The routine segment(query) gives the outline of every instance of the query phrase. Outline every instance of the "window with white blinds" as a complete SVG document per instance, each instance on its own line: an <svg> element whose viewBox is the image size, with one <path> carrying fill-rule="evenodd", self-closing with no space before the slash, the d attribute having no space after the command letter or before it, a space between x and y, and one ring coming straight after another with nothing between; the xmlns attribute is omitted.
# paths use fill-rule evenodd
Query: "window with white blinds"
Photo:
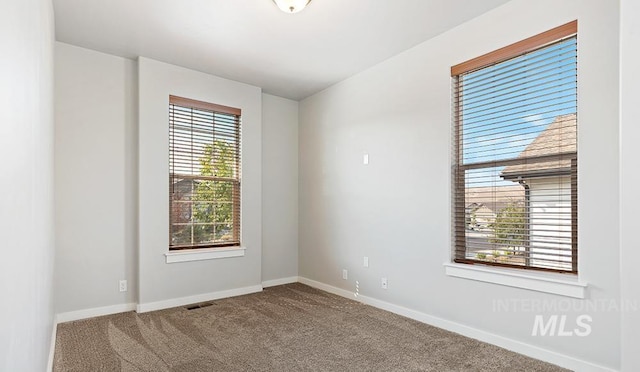
<svg viewBox="0 0 640 372"><path fill-rule="evenodd" d="M453 89L453 206L453 254L455 262L576 273L578 252L577 187L578 160L577 147L577 21L567 24L491 53L452 67Z"/></svg>
<svg viewBox="0 0 640 372"><path fill-rule="evenodd" d="M240 246L240 210L241 162L240 155L241 113L240 109L233 108L174 96L170 96L169 113L169 140L170 250L235 246Z"/></svg>

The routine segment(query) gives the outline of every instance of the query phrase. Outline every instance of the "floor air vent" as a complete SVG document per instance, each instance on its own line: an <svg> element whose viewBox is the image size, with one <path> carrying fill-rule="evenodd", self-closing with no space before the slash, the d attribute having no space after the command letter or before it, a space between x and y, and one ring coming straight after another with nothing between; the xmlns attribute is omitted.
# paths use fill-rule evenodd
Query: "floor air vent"
<svg viewBox="0 0 640 372"><path fill-rule="evenodd" d="M193 310L206 307L213 305L213 303L211 302L205 302L203 303L189 305L185 308L188 310Z"/></svg>

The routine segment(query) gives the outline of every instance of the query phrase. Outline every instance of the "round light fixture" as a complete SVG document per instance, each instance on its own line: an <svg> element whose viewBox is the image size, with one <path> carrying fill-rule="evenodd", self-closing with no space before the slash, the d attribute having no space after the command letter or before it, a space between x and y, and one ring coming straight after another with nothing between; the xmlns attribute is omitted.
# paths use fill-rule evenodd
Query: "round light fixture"
<svg viewBox="0 0 640 372"><path fill-rule="evenodd" d="M299 12L303 10L312 0L273 0L274 2L283 12L291 14Z"/></svg>

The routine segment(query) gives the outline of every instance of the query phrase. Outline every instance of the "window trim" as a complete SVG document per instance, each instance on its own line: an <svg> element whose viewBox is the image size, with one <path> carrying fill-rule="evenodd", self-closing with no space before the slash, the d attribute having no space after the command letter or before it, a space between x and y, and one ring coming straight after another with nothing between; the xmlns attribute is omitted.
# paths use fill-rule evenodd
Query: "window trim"
<svg viewBox="0 0 640 372"><path fill-rule="evenodd" d="M211 111L233 115L241 116L241 109L231 107L202 101L195 100L178 96L170 95L169 100L170 104L179 105L179 106L196 108L203 110Z"/></svg>
<svg viewBox="0 0 640 372"><path fill-rule="evenodd" d="M578 271L577 228L577 209L577 152L571 152L538 156L534 157L539 160L546 158L550 160L571 160L570 178L571 188L571 212L572 216L571 253L571 270L566 270L490 262L458 257L456 242L459 236L466 236L464 224L456 223L458 214L465 215L465 205L456 205L457 190L465 188L464 170L484 168L495 164L494 160L466 165L459 163L460 145L461 147L460 132L459 99L454 97L452 104L453 116L453 128L452 133L454 140L453 148L452 185L453 214L451 231L452 235L452 260L451 267L456 268L462 266L482 268L496 268L524 270L531 272L540 272L557 273L563 275L576 275ZM536 50L569 37L577 37L578 31L578 21L574 20L565 24L496 50L450 67L454 88L458 85L460 75L476 71L505 61ZM528 161L517 158L499 162L514 165ZM446 268L449 276L450 266ZM503 271L497 269L497 274Z"/></svg>
<svg viewBox="0 0 640 372"><path fill-rule="evenodd" d="M180 262L242 256L245 249L242 245L241 212L242 187L241 174L242 163L241 158L241 123L242 109L211 103L173 95L169 95L169 106L175 105L180 107L189 108L236 116L238 120L235 134L238 141L237 146L238 155L236 160L237 178L231 178L208 176L195 176L181 175L188 178L199 179L221 180L233 182L232 200L238 199L238 203L233 203L233 215L237 217L232 220L234 235L233 241L224 242L171 246L171 237L172 231L171 220L172 202L169 194L169 238L168 253L165 253L167 263ZM176 175L169 170L170 186L172 178ZM171 145L169 146L169 155L171 160Z"/></svg>
<svg viewBox="0 0 640 372"><path fill-rule="evenodd" d="M504 61L539 48L563 38L577 34L578 30L578 20L570 22L547 31L515 43L453 66L451 68L451 75L452 77Z"/></svg>
<svg viewBox="0 0 640 372"><path fill-rule="evenodd" d="M218 259L244 256L246 248L242 246L232 246L234 247L226 246L228 247L214 248L199 248L176 250L172 250L164 254L165 258L167 264L214 259Z"/></svg>
<svg viewBox="0 0 640 372"><path fill-rule="evenodd" d="M533 270L522 271L521 268L516 269L507 267L503 267L476 265L470 265L458 263L444 263L445 273L448 276L500 285L575 298L582 299L587 298L587 293L588 283L580 281L578 276L572 275L567 275L563 273L556 273Z"/></svg>

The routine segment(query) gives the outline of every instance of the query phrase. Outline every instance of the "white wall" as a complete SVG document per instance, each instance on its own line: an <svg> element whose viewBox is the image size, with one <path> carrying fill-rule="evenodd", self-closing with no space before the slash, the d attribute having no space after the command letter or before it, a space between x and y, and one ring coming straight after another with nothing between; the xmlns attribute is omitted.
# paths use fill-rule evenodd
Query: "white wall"
<svg viewBox="0 0 640 372"><path fill-rule="evenodd" d="M56 228L55 310L59 313L136 302L137 241L137 171L136 62L130 60L56 42L55 130ZM127 292L119 293L119 282L122 278L131 283Z"/></svg>
<svg viewBox="0 0 640 372"><path fill-rule="evenodd" d="M52 287L54 254L53 208L53 15L51 0L26 1L25 0L3 1L0 16L0 45L2 49L0 68L0 156L3 164L0 179L0 230L3 256L0 262L0 297L2 301L0 308L0 371L43 371L47 367L53 320Z"/></svg>
<svg viewBox="0 0 640 372"><path fill-rule="evenodd" d="M81 317L103 312L118 311L137 301L138 277L138 86L138 62L62 43L56 43L56 147L56 226L57 236L55 288L57 292L55 304L56 313L64 313L61 320ZM160 264L159 269L175 270L181 267L200 266L207 270L209 265L232 266L224 270L238 272L232 275L210 273L216 278L196 292L177 288L172 296L178 297L244 286L253 283L297 276L297 181L297 102L270 95L264 94L260 115L264 115L261 144L262 154L261 166L269 176L262 179L263 225L261 273L255 266L256 243L249 246L247 252L253 266L247 267L233 263L246 262L247 258L170 265ZM256 145L256 88L237 83L240 87L235 98L237 104L248 88L246 105L252 106L243 120L244 158L249 154L249 176L246 168L242 174L250 180L257 178L256 154L260 154L260 144ZM248 201L254 205L245 216L245 222L253 220L254 226L248 230L255 236L255 183L246 186L254 195L248 194ZM119 279L128 279L129 292L118 292ZM201 83L194 83L194 92L188 91L190 82L184 81L183 93L203 94L196 91ZM215 78L208 76L211 80L206 85L213 91L218 89ZM250 281L233 280L234 275L252 277ZM186 281L200 281L200 276L188 274ZM147 188L140 192L147 195ZM164 199L156 204L164 205Z"/></svg>
<svg viewBox="0 0 640 372"><path fill-rule="evenodd" d="M637 122L640 117L640 93L637 86L640 81L640 72L637 68L640 64L640 52L637 48L640 44L640 24L637 19L640 15L640 2L633 0L621 0L621 42L620 46L621 62L620 88L621 106L620 136L621 140L620 184L621 188L620 205L621 243L621 273L622 297L623 301L635 301L640 302L640 271L636 265L640 260L640 251L638 241L638 210L640 210L640 194L637 189L640 184L640 174L638 170L638 159L640 159L640 127ZM640 371L640 356L638 352L640 329L640 311L622 313L622 371Z"/></svg>
<svg viewBox="0 0 640 372"><path fill-rule="evenodd" d="M262 262L262 281L267 281L298 276L298 102L263 93L262 98L262 171L263 175L262 188L262 245L263 249Z"/></svg>
<svg viewBox="0 0 640 372"><path fill-rule="evenodd" d="M138 61L139 95L139 277L139 303L148 307L161 307L174 299L261 285L262 236L261 187L262 178L261 119L262 112L260 88L140 57ZM166 264L164 254L168 252L169 205L168 162L168 114L169 94L239 108L242 113L242 243L246 248L245 256L222 259ZM161 305L149 305L157 302Z"/></svg>
<svg viewBox="0 0 640 372"><path fill-rule="evenodd" d="M443 264L450 260L450 66L483 54L576 19L579 23L579 139L579 261L580 279L589 283L588 300L619 300L618 199L618 64L618 7L616 2L567 0L561 2L515 0L300 102L299 157L300 276L354 292L357 279L361 294L513 340L577 359L613 368L620 366L620 315L612 311L589 312L593 319L591 335L584 337L531 337L535 314L550 315L519 306L499 313L493 309L494 300L541 301L556 303L564 297L445 276ZM380 289L380 279L388 276L388 290ZM370 165L362 165L362 153L369 153ZM370 268L362 268L363 255L370 258ZM349 269L349 280L341 280L342 268ZM580 311L568 312L572 325ZM577 300L573 304L580 307L585 302ZM574 361L560 358L568 365Z"/></svg>

